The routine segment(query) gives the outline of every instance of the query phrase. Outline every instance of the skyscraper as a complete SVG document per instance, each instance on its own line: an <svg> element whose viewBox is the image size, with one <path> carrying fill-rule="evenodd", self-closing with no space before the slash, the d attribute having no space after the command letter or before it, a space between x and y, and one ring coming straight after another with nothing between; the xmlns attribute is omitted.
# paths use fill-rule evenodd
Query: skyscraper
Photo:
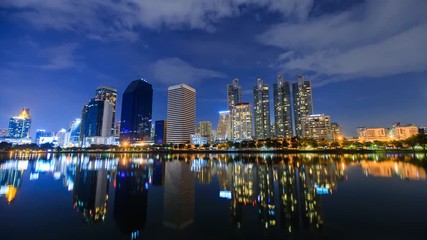
<svg viewBox="0 0 427 240"><path fill-rule="evenodd" d="M232 135L231 136L232 131L231 126L231 119L230 112L229 110L227 111L220 111L219 114L218 126L217 127L216 140L222 141L229 140L231 139Z"/></svg>
<svg viewBox="0 0 427 240"><path fill-rule="evenodd" d="M258 139L265 139L270 137L270 116L269 93L269 89L268 85L264 84L262 78L257 78L257 84L254 88L254 109L255 131L255 137Z"/></svg>
<svg viewBox="0 0 427 240"><path fill-rule="evenodd" d="M197 127L197 134L198 132L201 136L202 137L206 138L209 141L211 141L213 136L212 129L212 125L210 121L200 121Z"/></svg>
<svg viewBox="0 0 427 240"><path fill-rule="evenodd" d="M172 143L176 144L185 143L190 141L191 134L195 134L196 108L196 90L185 84L178 84L180 85L170 86L168 89L167 121L167 143Z"/></svg>
<svg viewBox="0 0 427 240"><path fill-rule="evenodd" d="M277 83L273 84L274 100L274 106L275 128L275 133L277 137L286 138L291 138L293 134L292 112L291 109L291 96L290 83L287 81L285 81L283 75L277 75Z"/></svg>
<svg viewBox="0 0 427 240"><path fill-rule="evenodd" d="M154 143L157 144L164 144L166 143L167 121L163 120L160 120L155 122L155 130Z"/></svg>
<svg viewBox="0 0 427 240"><path fill-rule="evenodd" d="M301 126L302 117L313 114L312 90L311 83L310 81L304 79L304 77L301 73L297 77L297 83L292 83L293 99L294 111L295 131L295 135L302 137L302 124Z"/></svg>
<svg viewBox="0 0 427 240"><path fill-rule="evenodd" d="M82 113L82 119L80 132L80 136L81 140L87 137L110 137L113 133L111 128L111 124L113 117L113 109L114 107L112 102L106 101L97 100L93 98L89 103L84 106Z"/></svg>
<svg viewBox="0 0 427 240"><path fill-rule="evenodd" d="M100 101L106 101L112 103L113 108L112 111L111 127L111 131L114 132L115 124L116 107L117 97L117 90L109 87L103 86L104 87L99 87L96 91L95 100Z"/></svg>
<svg viewBox="0 0 427 240"><path fill-rule="evenodd" d="M31 121L31 117L29 114L29 108L23 108L21 113L17 116L11 117L9 122L8 135L9 138L29 138L30 136Z"/></svg>
<svg viewBox="0 0 427 240"><path fill-rule="evenodd" d="M232 114L232 121L233 125L232 126L233 130L232 131L234 140L247 140L252 139L252 112L251 105L248 103L239 103L234 106Z"/></svg>
<svg viewBox="0 0 427 240"><path fill-rule="evenodd" d="M152 110L153 92L152 85L143 79L138 79L130 83L126 89L123 95L121 118L121 122L120 141L128 141L132 143L138 141L145 141L150 139L152 115Z"/></svg>
<svg viewBox="0 0 427 240"><path fill-rule="evenodd" d="M242 89L240 85L238 85L239 78L234 78L232 84L227 84L227 101L229 110L231 110L234 105L241 102L242 96Z"/></svg>

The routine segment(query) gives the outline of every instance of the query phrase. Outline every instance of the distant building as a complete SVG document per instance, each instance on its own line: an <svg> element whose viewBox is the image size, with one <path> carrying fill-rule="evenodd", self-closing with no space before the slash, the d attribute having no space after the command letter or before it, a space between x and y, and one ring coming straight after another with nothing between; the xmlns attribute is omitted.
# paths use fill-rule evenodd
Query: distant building
<svg viewBox="0 0 427 240"><path fill-rule="evenodd" d="M233 127L232 125L233 140L247 140L252 139L252 112L251 105L248 103L239 103L234 106L232 113L232 119Z"/></svg>
<svg viewBox="0 0 427 240"><path fill-rule="evenodd" d="M322 140L322 139L330 141L332 140L332 138L330 116L329 116L322 114L312 114L314 115L309 115L302 117L302 137L305 138L312 138L318 140Z"/></svg>
<svg viewBox="0 0 427 240"><path fill-rule="evenodd" d="M312 89L310 81L304 79L304 76L301 74L297 76L297 83L292 84L294 112L295 130L295 136L303 136L302 131L302 118L313 113Z"/></svg>
<svg viewBox="0 0 427 240"><path fill-rule="evenodd" d="M13 138L17 139L22 138L30 138L31 118L29 114L29 108L23 108L21 113L17 116L11 117L9 121L8 136L9 138Z"/></svg>
<svg viewBox="0 0 427 240"><path fill-rule="evenodd" d="M357 129L358 135L358 139L360 142L373 141L387 141L389 140L388 136L388 132L389 130L385 128L372 128L360 127Z"/></svg>
<svg viewBox="0 0 427 240"><path fill-rule="evenodd" d="M290 83L287 81L285 81L283 75L277 75L277 83L273 84L274 99L275 135L281 138L291 138L293 135L293 124L292 120L291 99L291 94Z"/></svg>
<svg viewBox="0 0 427 240"><path fill-rule="evenodd" d="M332 122L331 125L331 129L332 137L333 141L342 141L343 139L342 126L335 122Z"/></svg>
<svg viewBox="0 0 427 240"><path fill-rule="evenodd" d="M167 129L167 121L163 120L160 120L155 122L155 129L154 144L164 144L166 143L167 135L166 137Z"/></svg>
<svg viewBox="0 0 427 240"><path fill-rule="evenodd" d="M202 137L206 138L209 142L213 140L212 125L210 121L202 121L198 123L197 129L196 133L199 133Z"/></svg>
<svg viewBox="0 0 427 240"><path fill-rule="evenodd" d="M123 94L121 118L121 122L120 141L127 141L131 143L150 140L152 116L152 110L153 92L152 85L145 80L139 79L130 83Z"/></svg>
<svg viewBox="0 0 427 240"><path fill-rule="evenodd" d="M229 110L231 110L234 105L238 103L241 103L242 95L242 89L240 85L238 83L239 79L238 78L234 78L232 84L227 84L227 101Z"/></svg>
<svg viewBox="0 0 427 240"><path fill-rule="evenodd" d="M219 118L216 132L216 136L215 140L220 141L224 141L231 140L232 136L232 126L230 112L229 110L227 111L220 111L219 114Z"/></svg>
<svg viewBox="0 0 427 240"><path fill-rule="evenodd" d="M8 129L6 128L0 128L0 138L7 137L8 135Z"/></svg>
<svg viewBox="0 0 427 240"><path fill-rule="evenodd" d="M37 128L35 137L34 142L37 144L41 144L45 142L47 141L45 140L41 141L42 138L49 138L54 137L54 133L53 132L49 132L44 129L38 129Z"/></svg>
<svg viewBox="0 0 427 240"><path fill-rule="evenodd" d="M262 78L257 78L257 85L253 88L254 96L254 111L255 133L255 137L258 139L265 139L270 137L270 114L269 93L269 89L268 85L264 84Z"/></svg>
<svg viewBox="0 0 427 240"><path fill-rule="evenodd" d="M79 118L74 119L76 120L71 121L68 131L69 135L69 138L67 143L68 147L75 147L79 145L80 132L81 128L81 119Z"/></svg>
<svg viewBox="0 0 427 240"><path fill-rule="evenodd" d="M82 111L81 133L80 135L81 141L86 137L111 137L113 133L111 127L111 122L113 118L113 103L107 101L103 101L92 99L89 103L85 105Z"/></svg>
<svg viewBox="0 0 427 240"><path fill-rule="evenodd" d="M390 139L399 141L400 140L405 140L409 138L418 134L419 134L419 130L417 126L411 124L403 126L400 125L400 123L395 123L397 124L393 124L393 125L389 132L389 137Z"/></svg>
<svg viewBox="0 0 427 240"><path fill-rule="evenodd" d="M191 134L195 134L196 108L196 90L193 88L185 84L178 84L180 85L170 86L168 89L167 119L167 143L179 144L184 143L190 142Z"/></svg>
<svg viewBox="0 0 427 240"><path fill-rule="evenodd" d="M114 135L115 121L116 114L117 96L117 90L112 88L103 86L104 87L100 87L96 90L95 99L95 100L99 101L103 101L110 102L112 105L112 115L111 122L109 122L110 126L110 130Z"/></svg>
<svg viewBox="0 0 427 240"><path fill-rule="evenodd" d="M203 136L199 133L195 133L197 134L191 134L191 139L190 143L192 144L203 145L208 143L209 141L209 139L208 138Z"/></svg>

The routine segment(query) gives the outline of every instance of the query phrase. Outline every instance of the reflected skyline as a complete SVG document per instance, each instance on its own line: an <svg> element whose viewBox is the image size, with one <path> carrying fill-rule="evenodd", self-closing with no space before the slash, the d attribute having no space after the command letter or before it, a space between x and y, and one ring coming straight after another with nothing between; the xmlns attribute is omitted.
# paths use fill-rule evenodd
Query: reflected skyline
<svg viewBox="0 0 427 240"><path fill-rule="evenodd" d="M72 194L70 208L75 208L86 224L103 224L111 218L118 230L129 239L143 239L144 231L150 231L149 216L150 199L162 200L162 210L156 213L162 225L171 231L187 231L197 226L197 209L201 204L197 199L199 192L208 188L215 189L218 201L227 203L229 215L221 217L221 221L228 222L230 228L243 232L256 221L257 226L267 235L282 231L288 234L296 234L300 232L322 232L326 221L322 210L325 197L333 198L335 192L339 192L340 182L349 182L348 171L361 171L361 177L366 179L378 177L417 182L426 180L426 167L415 156L411 157L400 155L319 155L315 154L285 155L266 154L262 155L193 154L169 155L153 155L147 154L129 155L99 154L89 155L75 154L64 154L57 156L26 158L22 160L10 160L0 162L0 198L13 207L27 181L37 185L42 179L51 179L60 183L64 192ZM150 193L151 188L157 189L154 193Z"/></svg>

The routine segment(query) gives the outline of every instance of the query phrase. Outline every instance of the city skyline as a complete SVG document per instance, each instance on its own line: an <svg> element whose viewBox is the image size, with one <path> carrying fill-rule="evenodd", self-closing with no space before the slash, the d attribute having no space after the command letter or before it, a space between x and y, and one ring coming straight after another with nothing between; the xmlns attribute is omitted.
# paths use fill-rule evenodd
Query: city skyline
<svg viewBox="0 0 427 240"><path fill-rule="evenodd" d="M357 127L384 127L396 122L426 126L427 112L420 108L427 99L426 89L427 57L424 52L427 35L427 19L422 11L427 5L424 1L343 1L301 1L296 5L294 0L279 5L268 0L249 3L245 1L194 5L193 1L182 2L182 7L167 7L171 3L145 4L137 2L133 10L121 3L100 5L93 1L77 4L69 0L53 5L49 0L37 5L30 1L6 1L2 6L1 22L4 36L1 40L0 62L0 128L7 128L9 119L24 107L31 109L33 139L37 129L56 131L67 127L73 119L80 118L81 108L93 95L93 90L104 85L118 90L116 120L120 119L122 98L121 94L132 79L144 78L154 86L152 122L166 119L167 87L181 83L188 84L197 90L197 121L209 121L216 127L219 111L227 110L227 84L237 77L242 88L242 102L254 103L252 89L259 75L271 89L278 74L283 74L286 81L295 82L297 74L302 73L312 82L315 113L325 113L341 125L345 136L356 136ZM270 92L270 116L273 121L273 96ZM99 12L112 15L111 21ZM152 12L152 16L134 11ZM163 12L155 11L155 7L164 8ZM100 7L103 11L95 12L96 7ZM136 14L124 14L127 10ZM74 15L83 12L78 18Z"/></svg>

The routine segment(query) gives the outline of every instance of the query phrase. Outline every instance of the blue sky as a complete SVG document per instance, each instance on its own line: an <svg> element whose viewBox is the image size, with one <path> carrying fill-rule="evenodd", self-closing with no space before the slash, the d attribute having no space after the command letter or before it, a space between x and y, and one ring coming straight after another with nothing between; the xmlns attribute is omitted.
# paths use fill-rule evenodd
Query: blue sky
<svg viewBox="0 0 427 240"><path fill-rule="evenodd" d="M154 0L90 0L85 1L63 0L3 0L0 7L0 128L7 127L9 118L28 106L33 117L32 133L41 128L53 131L68 127L71 120L80 116L83 105L89 101L97 87L106 85L119 90L117 119L120 119L121 94L132 80L143 78L152 83L154 89L153 120L166 119L167 86L186 82L197 90L197 121L210 120L216 129L218 111L226 109L226 85L238 76L244 91L243 100L253 104L252 89L259 75L272 87L278 73L284 73L286 80L295 81L296 73L302 73L314 84L313 95L315 113L325 113L342 125L346 135L355 135L357 126L388 127L394 122L413 123L419 126L427 126L427 112L425 107L427 100L427 14L427 2L423 0L409 0L405 1L385 0L358 1L346 0L166 0L162 1Z"/></svg>

